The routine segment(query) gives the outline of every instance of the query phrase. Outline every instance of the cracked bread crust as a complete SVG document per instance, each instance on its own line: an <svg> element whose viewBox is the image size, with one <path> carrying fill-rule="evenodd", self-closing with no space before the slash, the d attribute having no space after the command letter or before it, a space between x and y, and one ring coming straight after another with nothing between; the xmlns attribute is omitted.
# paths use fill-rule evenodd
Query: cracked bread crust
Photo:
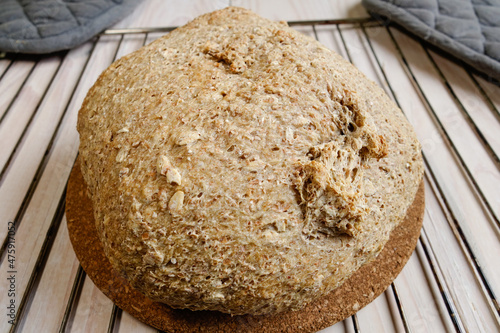
<svg viewBox="0 0 500 333"><path fill-rule="evenodd" d="M400 111L383 91L342 58L314 40L291 29L285 24L264 19L245 9L230 7L200 17L160 39L113 63L99 78L88 94L79 113L80 152L82 172L93 204L97 230L106 254L114 268L129 280L132 286L150 298L176 308L220 311L233 314L265 314L297 309L336 288L362 265L370 261L381 251L391 232L402 220L415 195L423 173L420 146L412 129Z"/></svg>

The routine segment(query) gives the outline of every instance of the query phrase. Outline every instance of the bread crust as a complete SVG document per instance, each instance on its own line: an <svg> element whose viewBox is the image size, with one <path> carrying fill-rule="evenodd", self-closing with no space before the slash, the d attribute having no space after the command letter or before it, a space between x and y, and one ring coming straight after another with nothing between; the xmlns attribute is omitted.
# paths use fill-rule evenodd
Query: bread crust
<svg viewBox="0 0 500 333"><path fill-rule="evenodd" d="M412 129L400 111L381 89L338 55L282 23L269 21L245 9L230 7L200 17L111 65L91 88L79 113L80 152L82 172L93 203L96 226L106 254L115 269L128 279L132 286L150 298L177 308L220 311L233 314L265 314L297 309L336 288L355 271L378 254L412 202L423 174L420 146Z"/></svg>

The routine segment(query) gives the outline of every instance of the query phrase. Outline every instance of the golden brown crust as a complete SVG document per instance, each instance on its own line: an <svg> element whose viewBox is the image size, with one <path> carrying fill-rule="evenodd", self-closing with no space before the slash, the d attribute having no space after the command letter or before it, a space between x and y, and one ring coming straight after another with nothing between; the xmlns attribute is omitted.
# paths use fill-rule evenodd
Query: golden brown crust
<svg viewBox="0 0 500 333"><path fill-rule="evenodd" d="M198 18L155 42L117 61L106 70L91 89L79 113L78 127L81 137L82 172L91 194L98 233L111 264L130 280L132 285L152 299L180 308L217 310L234 314L261 314L296 309L334 289L363 264L373 259L382 248L394 228L402 219L416 192L423 171L418 142L410 126L397 108L380 89L339 56L283 24L269 21L241 8L227 8Z"/></svg>

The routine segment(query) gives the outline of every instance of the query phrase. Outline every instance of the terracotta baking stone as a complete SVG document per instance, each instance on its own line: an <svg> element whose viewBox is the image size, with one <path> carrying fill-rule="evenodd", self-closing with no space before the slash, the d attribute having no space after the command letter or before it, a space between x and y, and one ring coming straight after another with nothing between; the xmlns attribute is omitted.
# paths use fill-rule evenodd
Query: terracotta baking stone
<svg viewBox="0 0 500 333"><path fill-rule="evenodd" d="M119 307L141 321L158 329L169 332L247 332L252 331L263 332L316 332L350 316L379 296L392 282L400 272L415 248L423 221L424 205L424 187L422 182L412 206L408 210L406 218L391 234L390 239L376 260L360 269L340 287L327 296L315 301L301 310L274 315L256 316L247 315L241 316L233 316L213 311L201 311L177 310L150 300L130 286L111 266L104 253L96 232L91 202L86 193L86 187L77 161L73 169L68 183L66 205L67 222L70 238L77 256L83 268L98 288Z"/></svg>

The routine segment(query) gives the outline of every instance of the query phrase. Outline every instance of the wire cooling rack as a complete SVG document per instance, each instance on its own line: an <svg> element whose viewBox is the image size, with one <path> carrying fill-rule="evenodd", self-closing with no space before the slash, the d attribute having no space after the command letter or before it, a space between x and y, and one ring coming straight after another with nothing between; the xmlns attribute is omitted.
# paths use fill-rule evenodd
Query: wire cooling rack
<svg viewBox="0 0 500 333"><path fill-rule="evenodd" d="M487 78L478 75L469 68L399 30L372 19L342 19L344 20L294 21L288 24L313 37L342 55L383 88L402 110L415 129L422 145L425 165L426 210L423 230L415 252L404 270L388 290L371 304L348 319L323 331L328 332L394 331L415 332L500 332L500 310L498 302L500 291L500 161L500 88ZM0 332L43 331L75 332L84 331L132 332L155 332L152 328L139 323L115 306L97 290L80 266L72 251L65 224L65 186L78 150L78 135L76 131L76 116L85 94L100 73L114 60L171 31L174 27L143 29L114 29L105 31L94 40L70 51L44 56L28 56L4 55L0 63L0 215L5 223L15 227L15 235L6 227L1 230L0 302L7 305L14 299L16 318L13 324L4 319L0 324ZM9 293L9 285L3 282L13 275L15 279L15 297ZM8 256L13 245L16 255Z"/></svg>

